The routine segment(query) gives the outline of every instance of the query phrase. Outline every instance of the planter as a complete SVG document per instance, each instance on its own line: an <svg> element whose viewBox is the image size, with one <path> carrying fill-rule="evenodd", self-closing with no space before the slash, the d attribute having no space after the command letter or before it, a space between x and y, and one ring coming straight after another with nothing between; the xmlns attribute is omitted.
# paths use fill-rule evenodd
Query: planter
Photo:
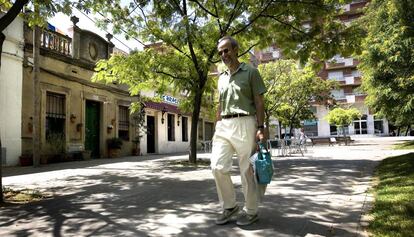
<svg viewBox="0 0 414 237"><path fill-rule="evenodd" d="M20 163L20 165L23 166L32 166L33 164L33 156L31 155L22 155L19 157Z"/></svg>
<svg viewBox="0 0 414 237"><path fill-rule="evenodd" d="M91 158L91 153L93 153L89 150L84 150L86 151L82 151L82 156L83 160L90 160Z"/></svg>
<svg viewBox="0 0 414 237"><path fill-rule="evenodd" d="M108 150L108 156L111 158L115 158L120 157L120 150L122 149L117 149L111 148L109 149Z"/></svg>
<svg viewBox="0 0 414 237"><path fill-rule="evenodd" d="M132 151L132 155L135 156L140 156L141 154L140 152L140 148L133 148Z"/></svg>

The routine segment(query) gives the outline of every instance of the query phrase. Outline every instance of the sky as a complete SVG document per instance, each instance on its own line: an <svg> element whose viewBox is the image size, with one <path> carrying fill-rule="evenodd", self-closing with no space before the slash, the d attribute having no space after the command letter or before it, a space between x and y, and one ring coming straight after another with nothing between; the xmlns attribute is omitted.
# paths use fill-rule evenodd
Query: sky
<svg viewBox="0 0 414 237"><path fill-rule="evenodd" d="M73 9L72 15L74 15L79 18L79 22L77 24L78 27L95 33L106 39L107 32L96 27L94 22L92 21L96 19L91 13L88 17L77 9ZM128 52L133 49L137 48L138 49L142 49L142 45L133 39L127 40L121 35L114 35L114 37L111 41L114 43L116 47L126 52ZM57 13L53 18L51 18L48 22L66 34L68 34L68 29L72 27L73 23L70 21L70 17L65 15L61 13ZM106 30L112 34L111 30Z"/></svg>

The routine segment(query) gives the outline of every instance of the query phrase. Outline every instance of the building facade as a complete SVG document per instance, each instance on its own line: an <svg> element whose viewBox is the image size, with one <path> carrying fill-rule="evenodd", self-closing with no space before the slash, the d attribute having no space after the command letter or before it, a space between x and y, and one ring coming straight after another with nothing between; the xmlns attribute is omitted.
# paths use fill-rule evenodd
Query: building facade
<svg viewBox="0 0 414 237"><path fill-rule="evenodd" d="M80 152L86 152L93 157L107 157L109 154L107 141L112 138L119 138L123 141L122 148L119 155L131 154L132 147L131 137L133 137L132 130L131 116L129 112L129 105L137 99L130 96L126 87L121 85L92 82L91 78L94 72L95 63L101 59L107 59L112 53L114 46L110 41L111 35L104 39L92 32L83 30L76 26L78 18L72 18L74 23L71 37L43 28L41 35L40 58L40 111L41 157L48 160L41 162L52 162L48 156L57 153L74 154ZM21 111L22 154L30 154L32 149L33 125L33 30L24 24L25 50L23 68L22 106Z"/></svg>
<svg viewBox="0 0 414 237"><path fill-rule="evenodd" d="M40 62L40 73L38 77L40 82L40 123L41 163L62 161L66 159L91 157L96 158L112 156L109 141L121 141L122 145L115 156L120 156L188 152L190 142L191 114L182 112L179 108L180 98L176 98L171 94L161 95L162 102L146 101L142 110L131 114L131 104L138 101L137 97L130 96L128 88L124 85L91 81L96 62L101 59L107 59L114 51L114 46L111 42L111 34L105 39L94 33L77 27L78 18L72 17L73 27L70 31L70 36L48 29L41 29ZM19 17L6 31L6 39L2 56L0 88L0 133L6 165L19 165L19 157L32 154L33 140L34 95L33 90L33 31ZM208 113L202 112L198 131L199 149L205 141L211 141L214 130L214 125ZM148 92L152 97L157 96L152 92ZM138 119L144 119L142 124ZM59 158L58 154L65 154Z"/></svg>
<svg viewBox="0 0 414 237"><path fill-rule="evenodd" d="M3 165L12 165L16 164L21 153L21 116L22 100L23 56L24 52L23 19L18 16L3 32L6 37L3 46L3 50L1 54L0 83L0 137L2 145L2 150L1 148Z"/></svg>

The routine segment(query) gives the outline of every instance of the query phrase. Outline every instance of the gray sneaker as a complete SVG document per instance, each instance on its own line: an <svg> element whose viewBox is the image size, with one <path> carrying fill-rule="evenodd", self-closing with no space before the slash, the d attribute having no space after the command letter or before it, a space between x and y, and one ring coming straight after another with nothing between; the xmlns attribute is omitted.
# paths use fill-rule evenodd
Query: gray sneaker
<svg viewBox="0 0 414 237"><path fill-rule="evenodd" d="M239 226L246 226L252 224L257 221L259 219L257 214L251 215L247 214L244 210L237 218L237 220L236 224Z"/></svg>
<svg viewBox="0 0 414 237"><path fill-rule="evenodd" d="M216 220L215 223L218 225L222 225L227 223L233 216L239 212L239 207L237 204L234 208L230 209L225 209Z"/></svg>

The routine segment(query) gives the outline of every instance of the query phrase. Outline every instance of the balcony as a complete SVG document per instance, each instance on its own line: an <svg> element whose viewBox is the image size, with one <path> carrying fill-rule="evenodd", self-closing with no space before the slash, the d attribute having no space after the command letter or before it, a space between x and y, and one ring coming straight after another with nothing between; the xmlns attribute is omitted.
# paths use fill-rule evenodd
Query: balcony
<svg viewBox="0 0 414 237"><path fill-rule="evenodd" d="M359 76L357 77L351 75L349 76L345 76L344 79L344 83L345 81L344 85L361 85L361 78Z"/></svg>
<svg viewBox="0 0 414 237"><path fill-rule="evenodd" d="M359 63L356 59L350 58L343 58L343 59L331 62L326 62L326 69L328 70L335 69L339 69L351 67L356 67Z"/></svg>
<svg viewBox="0 0 414 237"><path fill-rule="evenodd" d="M333 96L336 102L341 103L346 103L350 104L358 102L362 102L365 100L366 96L366 94L358 93L342 93L340 94L333 94Z"/></svg>
<svg viewBox="0 0 414 237"><path fill-rule="evenodd" d="M367 1L365 0L356 0L358 1L354 1L348 4L346 4L342 6L342 10L347 14L357 13L361 11L362 11L362 9L367 3Z"/></svg>
<svg viewBox="0 0 414 237"><path fill-rule="evenodd" d="M46 30L42 30L41 35L41 48L49 50L62 55L70 56L71 54L71 49L72 39L69 37L53 31Z"/></svg>

